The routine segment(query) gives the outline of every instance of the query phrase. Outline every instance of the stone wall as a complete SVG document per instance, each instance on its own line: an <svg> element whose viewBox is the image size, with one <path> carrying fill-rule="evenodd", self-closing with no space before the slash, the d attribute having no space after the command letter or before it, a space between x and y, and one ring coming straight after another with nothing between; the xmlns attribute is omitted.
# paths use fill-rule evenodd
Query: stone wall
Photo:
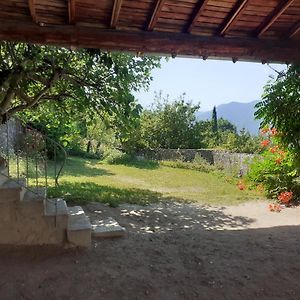
<svg viewBox="0 0 300 300"><path fill-rule="evenodd" d="M252 160L255 156L254 154L238 153L234 153L227 151L221 150L199 149L156 149L141 153L137 156L148 158L146 159L161 160L181 160L187 162L192 162L195 158L195 157L199 156L206 160L207 162L227 171L232 172L236 172L242 175L246 173L248 168L248 162Z"/></svg>
<svg viewBox="0 0 300 300"><path fill-rule="evenodd" d="M9 120L7 124L4 124L0 125L0 153L4 151L5 154L7 151L7 145L10 152L14 151L24 133L24 131L21 122L13 118ZM8 143L7 140L7 134L8 136Z"/></svg>

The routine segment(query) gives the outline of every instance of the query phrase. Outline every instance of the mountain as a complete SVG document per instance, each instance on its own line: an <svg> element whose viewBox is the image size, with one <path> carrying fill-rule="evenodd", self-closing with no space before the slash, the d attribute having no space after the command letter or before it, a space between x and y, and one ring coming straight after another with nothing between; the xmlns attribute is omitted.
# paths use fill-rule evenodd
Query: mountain
<svg viewBox="0 0 300 300"><path fill-rule="evenodd" d="M227 103L229 104L224 104L217 106L217 114L218 118L222 118L226 119L236 126L239 131L244 128L248 131L253 135L257 134L259 130L259 126L260 122L254 118L254 114L255 110L254 106L260 101L258 100L247 103L233 102ZM203 112L199 112L195 114L198 120L210 120L212 116L212 111L207 111Z"/></svg>

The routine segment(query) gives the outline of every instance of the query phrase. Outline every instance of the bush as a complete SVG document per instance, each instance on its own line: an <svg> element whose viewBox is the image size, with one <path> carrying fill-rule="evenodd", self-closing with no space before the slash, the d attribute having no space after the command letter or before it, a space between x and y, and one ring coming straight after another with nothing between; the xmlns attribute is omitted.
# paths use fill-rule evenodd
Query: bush
<svg viewBox="0 0 300 300"><path fill-rule="evenodd" d="M210 164L203 158L199 155L197 153L193 161L191 162L185 162L181 160L171 161L162 161L161 160L160 165L174 168L178 168L196 170L202 172L207 172L205 173L216 171L217 169L216 167Z"/></svg>
<svg viewBox="0 0 300 300"><path fill-rule="evenodd" d="M96 153L88 152L87 152L83 150L79 147L74 147L68 150L68 155L71 156L75 156L83 158L92 159L102 159L103 157L103 153L101 152Z"/></svg>
<svg viewBox="0 0 300 300"><path fill-rule="evenodd" d="M277 132L273 129L273 133L270 131L264 133L267 134L266 139L262 141L262 145L265 149L263 153L252 161L247 177L253 184L255 186L263 187L266 194L269 198L277 199L282 202L280 199L280 195L287 192L292 192L293 196L291 200L295 202L300 196L299 175L296 167L294 154L287 149L285 149L278 143Z"/></svg>
<svg viewBox="0 0 300 300"><path fill-rule="evenodd" d="M132 161L132 157L129 155L119 150L114 148L109 148L111 149L105 149L104 152L103 161L109 164L124 164L128 163Z"/></svg>

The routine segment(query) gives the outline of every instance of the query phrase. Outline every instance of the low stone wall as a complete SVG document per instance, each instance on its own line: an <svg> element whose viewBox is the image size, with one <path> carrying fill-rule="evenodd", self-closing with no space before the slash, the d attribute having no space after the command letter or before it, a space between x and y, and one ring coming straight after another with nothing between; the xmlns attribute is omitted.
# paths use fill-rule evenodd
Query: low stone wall
<svg viewBox="0 0 300 300"><path fill-rule="evenodd" d="M238 153L234 153L227 151L221 150L199 149L156 149L143 152L138 154L138 156L148 158L146 159L161 160L181 160L187 162L192 162L198 155L204 159L209 163L230 172L236 172L242 175L246 173L248 168L248 162L252 160L255 156L254 154Z"/></svg>

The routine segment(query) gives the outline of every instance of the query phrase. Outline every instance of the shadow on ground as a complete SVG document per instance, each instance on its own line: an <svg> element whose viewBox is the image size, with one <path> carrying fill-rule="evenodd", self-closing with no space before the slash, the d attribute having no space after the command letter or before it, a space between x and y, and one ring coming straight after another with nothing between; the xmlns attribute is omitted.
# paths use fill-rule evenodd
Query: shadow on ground
<svg viewBox="0 0 300 300"><path fill-rule="evenodd" d="M228 230L243 229L249 227L255 220L251 218L230 215L224 212L225 207L215 207L193 204L176 202L165 200L165 201L147 206L140 206L136 205L122 204L115 210L109 208L100 203L93 202L86 205L85 210L91 214L91 220L113 215L123 226L136 233L147 234L159 234L178 230L183 231L187 231L192 229L201 230ZM101 210L101 216L98 215Z"/></svg>
<svg viewBox="0 0 300 300"><path fill-rule="evenodd" d="M144 234L129 232L128 237L122 239L94 241L92 249L86 252L40 247L20 248L0 247L0 288L1 300L23 299L38 300L71 299L75 300L88 299L107 299L111 300L140 299L188 300L192 299L211 300L241 300L299 299L300 289L300 234L300 225L268 228L218 231L214 230L197 230L193 228L162 233Z"/></svg>
<svg viewBox="0 0 300 300"><path fill-rule="evenodd" d="M148 190L132 188L119 188L87 182L88 183L68 183L62 181L58 187L49 188L49 196L54 198L57 197L62 197L70 202L76 202L80 204L87 203L91 201L95 201L103 203L107 203L114 207L115 207L122 203L128 203L133 204L146 205L150 203L156 203L162 199L162 194Z"/></svg>
<svg viewBox="0 0 300 300"><path fill-rule="evenodd" d="M78 159L73 157L67 159L66 164L63 170L62 175L65 176L82 177L82 176L86 177L105 176L116 175L104 169L99 168L100 164L99 165L99 160L88 160ZM54 164L50 162L49 166L49 170L50 174L54 173Z"/></svg>

